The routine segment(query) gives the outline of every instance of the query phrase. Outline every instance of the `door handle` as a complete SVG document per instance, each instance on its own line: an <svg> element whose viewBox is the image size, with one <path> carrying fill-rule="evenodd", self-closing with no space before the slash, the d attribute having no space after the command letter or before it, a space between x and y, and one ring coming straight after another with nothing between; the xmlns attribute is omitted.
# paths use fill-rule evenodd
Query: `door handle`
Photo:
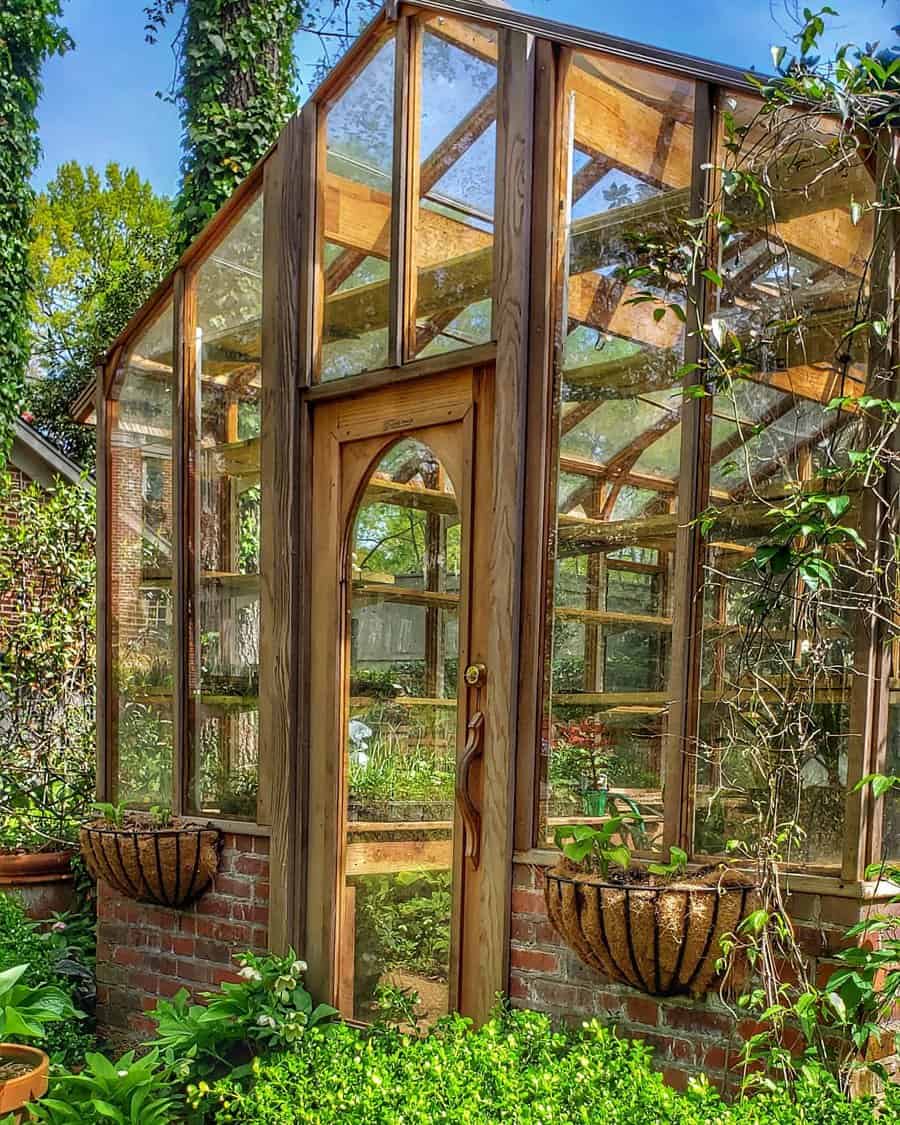
<svg viewBox="0 0 900 1125"><path fill-rule="evenodd" d="M469 787L471 768L475 761L481 757L483 750L484 714L480 711L475 711L467 724L468 735L464 752L457 775L456 795L464 825L464 855L472 860L473 866L476 870L480 862L481 828L481 811L472 799Z"/></svg>

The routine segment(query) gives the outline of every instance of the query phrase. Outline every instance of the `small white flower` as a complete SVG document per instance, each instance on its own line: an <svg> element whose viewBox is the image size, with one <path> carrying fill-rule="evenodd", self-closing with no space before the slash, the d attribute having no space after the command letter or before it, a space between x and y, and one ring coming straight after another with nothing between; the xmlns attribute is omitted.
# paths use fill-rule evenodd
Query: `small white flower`
<svg viewBox="0 0 900 1125"><path fill-rule="evenodd" d="M251 966L246 966L240 970L238 974L242 979L256 982L261 981L262 977L260 972Z"/></svg>
<svg viewBox="0 0 900 1125"><path fill-rule="evenodd" d="M297 960L292 964L291 971L295 974L300 974L305 973L308 969L308 964L302 960Z"/></svg>
<svg viewBox="0 0 900 1125"><path fill-rule="evenodd" d="M121 1069L117 1071L117 1076L121 1078L125 1078L127 1075L127 1070Z"/></svg>

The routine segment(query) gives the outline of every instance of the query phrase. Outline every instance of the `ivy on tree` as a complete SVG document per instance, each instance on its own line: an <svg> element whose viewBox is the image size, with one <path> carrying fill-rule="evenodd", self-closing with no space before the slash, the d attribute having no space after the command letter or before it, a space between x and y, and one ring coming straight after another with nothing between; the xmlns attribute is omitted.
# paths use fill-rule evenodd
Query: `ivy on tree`
<svg viewBox="0 0 900 1125"><path fill-rule="evenodd" d="M302 5L298 0L183 0L186 12L175 39L177 69L171 97L180 107L183 130L182 184L174 210L179 244L185 246L213 215L269 147L297 106L297 73L292 40L301 23ZM146 9L148 37L152 42L182 0L158 0Z"/></svg>
<svg viewBox="0 0 900 1125"><path fill-rule="evenodd" d="M0 458L5 458L11 438L12 426L20 405L28 356L29 225L35 196L29 182L40 152L37 136L36 107L41 92L40 71L44 60L71 47L69 36L58 22L61 12L59 0L5 0L0 7L0 122L4 138L0 148L0 303Z"/></svg>

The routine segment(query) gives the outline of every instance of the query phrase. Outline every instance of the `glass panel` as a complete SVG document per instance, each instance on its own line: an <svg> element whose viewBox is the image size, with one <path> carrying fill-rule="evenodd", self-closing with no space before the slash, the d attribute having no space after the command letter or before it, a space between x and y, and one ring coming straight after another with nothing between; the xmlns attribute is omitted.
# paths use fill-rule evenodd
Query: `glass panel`
<svg viewBox="0 0 900 1125"><path fill-rule="evenodd" d="M834 127L814 117L789 118L787 110L759 119L760 102L742 95L727 99L722 162L728 188L718 205L732 225L720 244L718 270L724 282L716 294L716 335L740 342L743 373L714 400L710 500L726 513L712 531L706 566L702 715L697 774L695 846L700 853L722 852L727 839L760 835L769 809L779 807L804 830L791 849L791 858L816 865L838 866L842 853L853 646L852 617L839 579L833 595L814 612L799 577L775 576L752 565L754 552L772 526L770 510L787 498L823 488L822 470L838 464L855 428L855 411L827 409L834 396L861 393L866 377L865 333L843 338L854 317L872 237L870 217L854 227L849 214L850 194L863 203L874 195L865 167L853 158L834 172ZM738 177L762 171L771 185L771 202L763 209Z"/></svg>
<svg viewBox="0 0 900 1125"><path fill-rule="evenodd" d="M196 373L199 392L199 431L196 455L197 552L196 629L191 652L192 751L189 791L189 810L231 819L256 818L258 742L261 349L263 202L260 195L197 271Z"/></svg>
<svg viewBox="0 0 900 1125"><path fill-rule="evenodd" d="M417 338L411 345L414 354L432 355L485 342L491 339L494 201L496 144L496 36L492 31L434 15L423 20L420 143L422 158L419 189L421 198L415 244L418 281L416 311Z"/></svg>
<svg viewBox="0 0 900 1125"><path fill-rule="evenodd" d="M171 302L135 343L118 371L110 437L110 625L111 639L113 776L117 799L144 806L172 804L173 726L173 682L174 569L173 562L173 316Z"/></svg>
<svg viewBox="0 0 900 1125"><path fill-rule="evenodd" d="M682 401L677 370L683 361L687 263L684 254L692 139L693 82L594 55L576 54L568 81L573 137L568 285L568 334L565 342L561 390L552 662L545 722L545 784L542 803L542 839L552 839L554 825L600 821L609 793L632 799L643 820L642 845L654 849L662 827L663 752L670 704L671 641Z"/></svg>
<svg viewBox="0 0 900 1125"><path fill-rule="evenodd" d="M393 40L384 45L329 110L326 124L327 168L325 188L324 240L325 292L321 380L331 380L386 366L388 359L388 324L390 300L393 154L393 119L395 46Z"/></svg>
<svg viewBox="0 0 900 1125"><path fill-rule="evenodd" d="M460 528L453 486L432 452L419 441L404 440L390 450L371 477L355 521L351 543L352 591L347 621L350 632L349 705L345 750L347 804L342 951L339 973L343 1014L365 1021L373 1018L375 991L381 983L415 990L421 996L420 1017L427 1023L448 1010L452 841L456 758Z"/></svg>

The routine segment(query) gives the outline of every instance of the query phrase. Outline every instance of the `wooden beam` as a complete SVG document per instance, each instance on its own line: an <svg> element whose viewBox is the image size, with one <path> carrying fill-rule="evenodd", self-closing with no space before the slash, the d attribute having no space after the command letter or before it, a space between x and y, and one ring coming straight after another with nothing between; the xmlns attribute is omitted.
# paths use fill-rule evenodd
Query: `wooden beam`
<svg viewBox="0 0 900 1125"><path fill-rule="evenodd" d="M309 192L316 190L307 173L316 148L316 108L314 104L291 122L281 138L265 177L261 436L260 441L261 501L260 595L259 805L257 816L261 823L271 825L269 947L278 954L300 944L305 874L299 859L305 838L303 801L305 753L301 728L299 642L303 599L301 562L307 549L301 533L301 497L309 487L308 429L300 412L299 391L301 372L308 377L312 344L309 338L309 293L301 304L297 286L301 262L309 259L315 232Z"/></svg>

